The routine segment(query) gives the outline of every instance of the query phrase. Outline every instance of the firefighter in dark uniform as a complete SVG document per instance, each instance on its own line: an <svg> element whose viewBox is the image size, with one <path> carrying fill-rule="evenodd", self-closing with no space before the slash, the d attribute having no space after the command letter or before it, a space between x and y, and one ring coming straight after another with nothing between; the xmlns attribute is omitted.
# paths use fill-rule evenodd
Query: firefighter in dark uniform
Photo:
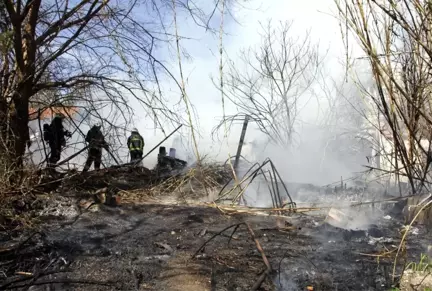
<svg viewBox="0 0 432 291"><path fill-rule="evenodd" d="M63 128L63 121L65 117L61 112L55 116L50 125L44 125L44 140L48 142L50 149L50 155L48 159L48 167L53 168L56 163L60 160L62 147L66 146L66 141L65 137L71 137L71 133Z"/></svg>
<svg viewBox="0 0 432 291"><path fill-rule="evenodd" d="M108 146L101 131L101 124L96 124L89 130L85 139L89 144L89 150L87 159L84 167L83 172L87 172L91 166L94 161L94 169L99 171L102 157L102 148L108 150Z"/></svg>
<svg viewBox="0 0 432 291"><path fill-rule="evenodd" d="M141 136L136 128L134 128L133 127L131 136L129 137L127 141L127 145L129 149L130 152L131 162L136 162L140 161L143 155L144 141L143 137Z"/></svg>

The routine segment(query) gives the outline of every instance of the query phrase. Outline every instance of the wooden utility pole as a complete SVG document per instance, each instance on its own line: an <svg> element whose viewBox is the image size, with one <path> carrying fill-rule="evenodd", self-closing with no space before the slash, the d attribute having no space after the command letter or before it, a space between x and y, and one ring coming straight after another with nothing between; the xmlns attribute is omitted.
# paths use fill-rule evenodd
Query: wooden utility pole
<svg viewBox="0 0 432 291"><path fill-rule="evenodd" d="M239 142L238 147L234 164L234 169L238 169L237 168L241 154L242 147L244 142L245 135L249 119L249 116L247 115L246 114L245 118Z"/></svg>

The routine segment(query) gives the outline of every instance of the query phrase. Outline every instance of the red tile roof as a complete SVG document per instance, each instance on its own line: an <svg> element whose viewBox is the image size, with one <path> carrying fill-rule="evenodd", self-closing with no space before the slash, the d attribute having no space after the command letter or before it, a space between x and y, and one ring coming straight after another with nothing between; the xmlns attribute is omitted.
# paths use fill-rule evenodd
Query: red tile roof
<svg viewBox="0 0 432 291"><path fill-rule="evenodd" d="M70 116L72 117L78 113L78 108L76 107L71 106L69 107L51 107L42 109L41 112L40 118L41 120L53 117L57 113L63 113L66 117ZM32 120L38 119L39 115L39 109L35 108L29 108L29 119Z"/></svg>

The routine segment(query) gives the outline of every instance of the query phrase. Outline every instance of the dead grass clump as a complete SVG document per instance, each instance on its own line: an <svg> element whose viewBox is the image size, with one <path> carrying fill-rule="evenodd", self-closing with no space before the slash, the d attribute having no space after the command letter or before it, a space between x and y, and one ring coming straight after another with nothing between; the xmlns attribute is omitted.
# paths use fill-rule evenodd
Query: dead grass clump
<svg viewBox="0 0 432 291"><path fill-rule="evenodd" d="M35 225L36 220L35 216L30 211L38 207L34 192L35 188L40 182L40 175L38 175L38 170L35 166L27 165L21 170L21 173L17 173L14 167L4 159L0 157L0 199L2 203L0 205L0 230L7 231L21 228L22 227L31 227Z"/></svg>
<svg viewBox="0 0 432 291"><path fill-rule="evenodd" d="M179 197L184 199L189 198L198 198L208 196L216 189L221 187L231 179L231 171L229 166L217 163L205 163L207 164L202 164L198 167L192 167L177 175L171 177L148 190L152 196L177 195Z"/></svg>

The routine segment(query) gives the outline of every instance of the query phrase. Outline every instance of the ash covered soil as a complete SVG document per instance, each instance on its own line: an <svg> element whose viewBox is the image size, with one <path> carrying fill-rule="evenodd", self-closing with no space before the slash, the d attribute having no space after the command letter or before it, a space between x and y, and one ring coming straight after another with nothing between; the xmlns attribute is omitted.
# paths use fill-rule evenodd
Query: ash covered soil
<svg viewBox="0 0 432 291"><path fill-rule="evenodd" d="M383 242L379 242L367 233L345 231L318 223L321 218L302 215L295 215L285 219L287 226L279 227L276 217L242 215L227 216L213 208L161 205L148 205L111 207L100 205L98 211L82 213L78 219L69 222L52 220L45 224L41 233L36 234L18 250L19 265L5 271L10 277L3 281L3 290L15 286L34 285L31 290L223 290L250 290L266 267L246 227L240 226L228 244L232 230L228 230L210 242L192 259L193 255L206 240L230 225L245 221L252 227L273 269L269 279L264 282L258 290L306 290L306 286L314 286L314 290L387 290L390 286L391 261L382 257L378 264L376 257L361 255L378 253L397 244L397 228L389 225L380 225L380 230L375 229L376 236L388 238ZM32 273L37 280L5 285L22 277L12 275L17 271ZM420 249L419 241L413 238L407 242L411 249ZM396 232L391 233L392 227Z"/></svg>
<svg viewBox="0 0 432 291"><path fill-rule="evenodd" d="M159 203L138 192L128 199L122 197L122 205L114 207L99 204L89 207L89 201L83 204L81 198L62 190L48 195L52 210L37 214L45 220L35 228L25 231L0 231L0 290L162 290L181 290L194 291L217 290L251 290L266 269L263 259L245 224L239 226L233 235L234 227L218 235L224 228L244 222L249 224L267 257L272 269L266 279L256 290L307 290L307 286L313 286L315 290L389 290L392 284L391 275L395 250L400 242L402 222L395 219L382 219L365 231L348 231L324 223L325 215L292 214L288 217L280 217L242 213L229 215L221 209L213 207L181 205L167 193L158 192ZM419 225L408 239L400 257L408 262L417 259L432 237ZM94 190L111 184L111 177L107 181L97 180L97 176L91 176L89 180ZM121 178L119 173L113 173L115 180L120 183L132 174L126 171ZM82 185L73 193L83 193L85 183L70 182L74 185ZM200 247L214 236L199 252ZM108 174L101 172L100 176L106 178ZM141 181L135 176L133 181ZM374 255L387 253L379 257Z"/></svg>

